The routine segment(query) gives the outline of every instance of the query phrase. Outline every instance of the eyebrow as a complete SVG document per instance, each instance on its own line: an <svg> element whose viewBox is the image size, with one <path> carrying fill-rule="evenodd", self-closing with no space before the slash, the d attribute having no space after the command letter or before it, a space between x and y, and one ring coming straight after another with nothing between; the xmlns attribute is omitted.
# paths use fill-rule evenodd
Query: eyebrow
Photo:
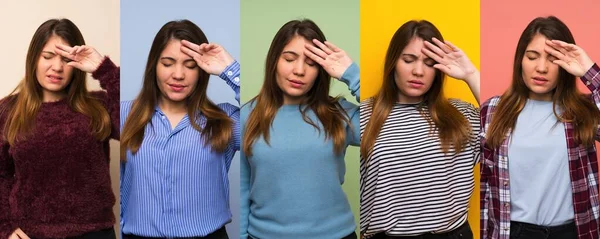
<svg viewBox="0 0 600 239"><path fill-rule="evenodd" d="M177 60L171 57L161 57L160 60L168 60L175 61ZM188 58L184 60L184 64L185 62L194 61L194 59L192 58Z"/></svg>
<svg viewBox="0 0 600 239"><path fill-rule="evenodd" d="M294 56L299 56L299 54L295 52L291 51L285 51L281 54L287 54L285 53L296 55Z"/></svg>
<svg viewBox="0 0 600 239"><path fill-rule="evenodd" d="M540 53L538 51L534 50L526 50L525 53L532 53L540 55Z"/></svg>
<svg viewBox="0 0 600 239"><path fill-rule="evenodd" d="M55 52L47 51L42 51L42 53L46 53L54 55L56 55L56 53Z"/></svg>

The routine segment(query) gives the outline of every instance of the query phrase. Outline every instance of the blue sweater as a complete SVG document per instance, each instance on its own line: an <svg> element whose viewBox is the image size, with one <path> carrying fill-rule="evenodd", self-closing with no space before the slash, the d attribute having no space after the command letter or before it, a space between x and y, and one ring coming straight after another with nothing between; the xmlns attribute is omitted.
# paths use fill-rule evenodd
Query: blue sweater
<svg viewBox="0 0 600 239"><path fill-rule="evenodd" d="M316 129L303 120L298 105L284 105L278 111L273 121L270 136L270 146L266 144L263 137L258 138L252 147L253 156L247 157L242 152L240 165L241 179L241 203L240 230L241 238L245 239L250 235L259 239L282 238L304 238L339 239L352 233L355 229L354 218L345 194L342 189L345 171L344 153L335 155L333 141L326 138L322 129L320 134ZM345 100L340 100L341 105L349 116L352 126L346 125L346 145L360 145L359 107ZM341 81L347 84L352 93L358 100L360 86L359 67L353 63L343 74ZM254 106L250 103L241 108L241 120L243 126ZM306 114L322 128L315 114L309 110Z"/></svg>

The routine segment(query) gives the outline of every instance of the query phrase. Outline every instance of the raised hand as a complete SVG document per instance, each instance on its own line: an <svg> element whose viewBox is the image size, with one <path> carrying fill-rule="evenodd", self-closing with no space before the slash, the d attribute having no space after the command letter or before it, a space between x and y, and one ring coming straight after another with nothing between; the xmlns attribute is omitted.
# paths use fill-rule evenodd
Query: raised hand
<svg viewBox="0 0 600 239"><path fill-rule="evenodd" d="M323 43L315 39L311 40L318 48L311 44L306 44L304 54L311 59L323 67L329 75L339 80L343 74L349 67L352 63L352 61L345 51L344 51L333 44L327 41Z"/></svg>
<svg viewBox="0 0 600 239"><path fill-rule="evenodd" d="M228 66L234 62L233 57L221 46L217 44L213 43L205 43L198 45L193 43L186 40L182 40L181 51L186 54L193 58L201 69L210 74L214 75L218 75L222 73L225 69Z"/></svg>
<svg viewBox="0 0 600 239"><path fill-rule="evenodd" d="M465 81L468 85L476 99L479 103L480 91L480 73L463 51L448 41L442 42L434 37L432 40L436 45L424 40L424 47L422 48L422 52L437 62L433 67L443 72L447 75L454 78Z"/></svg>
<svg viewBox="0 0 600 239"><path fill-rule="evenodd" d="M568 72L578 77L582 76L592 67L594 63L586 53L583 49L576 45L567 43L559 40L546 40L546 44L545 51L549 54L557 58L553 63L557 64Z"/></svg>
<svg viewBox="0 0 600 239"><path fill-rule="evenodd" d="M90 46L83 45L71 47L66 45L58 44L55 47L55 52L60 55L70 60L67 64L68 65L89 73L93 73L101 64L104 58L97 50Z"/></svg>

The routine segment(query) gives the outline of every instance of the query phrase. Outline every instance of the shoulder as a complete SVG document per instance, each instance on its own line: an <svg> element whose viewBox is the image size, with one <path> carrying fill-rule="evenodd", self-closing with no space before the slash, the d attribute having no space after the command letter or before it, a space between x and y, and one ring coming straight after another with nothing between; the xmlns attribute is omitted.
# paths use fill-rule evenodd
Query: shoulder
<svg viewBox="0 0 600 239"><path fill-rule="evenodd" d="M470 103L462 100L460 99L452 98L447 100L450 102L451 106L452 105L463 114L471 114L477 112L478 114L479 110L477 107Z"/></svg>
<svg viewBox="0 0 600 239"><path fill-rule="evenodd" d="M134 101L132 100L128 101L120 101L120 111L121 115L125 115L126 116L131 109L132 106Z"/></svg>
<svg viewBox="0 0 600 239"><path fill-rule="evenodd" d="M243 104L240 109L240 115L241 119L246 119L249 115L256 105L256 99L253 99Z"/></svg>
<svg viewBox="0 0 600 239"><path fill-rule="evenodd" d="M237 111L239 111L239 107L229 103L221 103L217 105L220 109L224 111L229 117Z"/></svg>

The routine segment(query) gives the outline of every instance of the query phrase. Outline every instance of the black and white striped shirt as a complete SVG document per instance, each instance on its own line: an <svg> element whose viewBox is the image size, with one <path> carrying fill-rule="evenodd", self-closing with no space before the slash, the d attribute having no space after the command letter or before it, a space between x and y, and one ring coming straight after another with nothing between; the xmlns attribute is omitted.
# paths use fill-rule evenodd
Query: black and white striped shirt
<svg viewBox="0 0 600 239"><path fill-rule="evenodd" d="M472 128L471 138L460 153L455 155L452 147L447 155L442 152L437 129L432 130L425 117L430 117L425 105L422 112L420 112L417 104L395 104L384 124L377 138L367 166L363 157L360 164L361 182L360 225L361 231L367 237L384 231L389 235L407 236L428 233L440 233L456 229L466 221L469 203L474 187L473 167L478 161L480 150L478 135L480 131L479 110L469 103L451 98L450 103L455 107L467 118ZM371 116L372 98L361 103L360 116L361 137Z"/></svg>

